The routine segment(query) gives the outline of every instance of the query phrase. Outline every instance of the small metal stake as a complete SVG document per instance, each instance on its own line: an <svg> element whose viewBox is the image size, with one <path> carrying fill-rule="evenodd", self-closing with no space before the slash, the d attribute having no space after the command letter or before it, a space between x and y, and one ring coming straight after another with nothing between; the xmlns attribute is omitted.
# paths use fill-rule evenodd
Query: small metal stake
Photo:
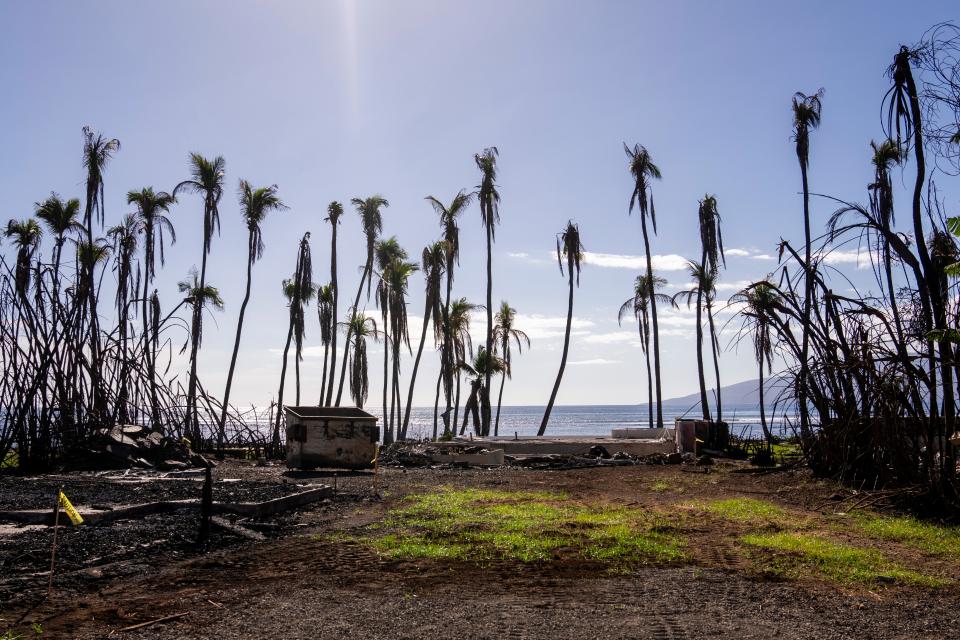
<svg viewBox="0 0 960 640"><path fill-rule="evenodd" d="M53 537L51 553L50 576L49 574L47 595L48 599L52 592L52 586L55 568L55 560L57 545L58 526L60 509L60 495L62 492L62 484L57 490L55 501L55 511Z"/></svg>

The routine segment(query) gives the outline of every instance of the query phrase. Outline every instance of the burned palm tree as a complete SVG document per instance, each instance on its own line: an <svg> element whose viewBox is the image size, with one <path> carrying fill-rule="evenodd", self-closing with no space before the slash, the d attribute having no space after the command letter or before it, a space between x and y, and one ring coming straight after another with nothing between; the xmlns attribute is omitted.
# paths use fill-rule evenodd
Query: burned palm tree
<svg viewBox="0 0 960 640"><path fill-rule="evenodd" d="M157 300L157 313L159 313L159 304L156 290L151 298L149 288L156 276L156 265L158 256L161 267L165 262L164 249L164 233L168 235L172 245L176 240L175 230L171 221L166 215L176 201L172 195L165 192L155 192L152 187L146 187L138 191L130 190L127 195L127 203L136 205L140 231L144 235L143 243L144 247L141 304L142 341L150 387L151 422L154 429L160 429L161 422L156 375L156 355L158 338L154 323L149 320L154 315L149 308L152 300Z"/></svg>
<svg viewBox="0 0 960 640"><path fill-rule="evenodd" d="M739 338L746 332L750 335L758 368L759 380L759 406L762 430L768 445L772 443L772 435L767 423L765 411L764 364L768 373L772 372L772 361L774 345L773 318L779 303L779 295L776 287L765 280L750 285L733 296L729 302L743 305L739 313L743 317Z"/></svg>
<svg viewBox="0 0 960 640"><path fill-rule="evenodd" d="M329 323L329 330L331 337L331 359L329 371L329 379L325 377L322 383L320 404L329 406L332 402L332 397L335 378L337 359L337 332L334 325L338 317L339 288L337 267L338 263L337 252L337 232L343 212L343 207L338 201L333 201L328 206L328 214L325 220L331 224L331 248L330 285L331 299L330 303L331 317Z"/></svg>
<svg viewBox="0 0 960 640"><path fill-rule="evenodd" d="M647 149L637 143L632 149L624 143L624 149L629 160L628 164L633 180L633 187L629 204L629 214L636 206L639 211L644 244L647 276L646 284L651 287L647 297L652 328L654 364L654 377L657 408L656 415L658 428L663 428L663 419L661 401L659 334L657 310L657 299L653 288L654 280L647 222L648 216L656 235L656 220L651 181L661 179L660 169L653 161Z"/></svg>
<svg viewBox="0 0 960 640"><path fill-rule="evenodd" d="M107 232L107 237L113 241L113 250L117 283L115 299L117 314L119 351L121 360L118 378L119 388L115 411L116 419L123 424L129 422L129 388L130 354L128 346L129 324L129 305L134 301L139 289L139 283L134 279L133 268L133 260L138 248L138 238L141 231L139 218L134 214L126 214L119 225L110 228Z"/></svg>
<svg viewBox="0 0 960 640"><path fill-rule="evenodd" d="M501 380L498 398L496 417L494 423L494 436L498 436L499 426L499 420L505 379L512 376L512 356L511 343L515 343L519 352L522 353L523 343L530 347L530 340L526 333L514 327L516 316L516 310L506 301L502 301L500 308L495 317L495 323L494 334L502 363Z"/></svg>
<svg viewBox="0 0 960 640"><path fill-rule="evenodd" d="M321 391L318 405L323 406L326 393L326 384L331 343L336 333L335 318L333 313L334 295L332 284L318 286L316 292L318 319L320 327L320 339L324 349Z"/></svg>
<svg viewBox="0 0 960 640"><path fill-rule="evenodd" d="M425 198L438 214L444 243L446 284L442 312L443 318L440 327L442 331L441 346L441 362L439 379L442 383L445 399L446 409L444 413L445 433L451 431L449 420L450 412L457 406L453 403L454 395L455 358L452 349L454 342L452 338L451 297L456 267L459 263L459 229L458 220L470 205L475 194L460 190L454 197L449 204L445 204L432 195ZM439 387L435 407L439 404ZM435 423L437 413L435 408Z"/></svg>
<svg viewBox="0 0 960 640"><path fill-rule="evenodd" d="M618 323L622 325L624 317L628 315L633 315L637 322L641 348L645 357L647 379L649 427L653 429L654 421L654 405L653 401L654 385L651 369L650 348L650 292L653 290L659 304L676 305L672 297L656 291L669 283L665 279L655 274L653 284L649 284L647 274L642 274L635 277L633 295L622 304L618 313Z"/></svg>
<svg viewBox="0 0 960 640"><path fill-rule="evenodd" d="M810 221L808 170L809 166L809 132L818 127L821 119L821 102L823 89L809 96L800 92L794 95L792 102L795 149L800 167L802 184L805 253L804 264L804 296L802 322L802 349L798 387L798 401L801 424L801 432L805 439L809 437L810 429L807 384L809 369L810 313L812 303L813 283L812 245Z"/></svg>
<svg viewBox="0 0 960 640"><path fill-rule="evenodd" d="M487 318L485 348L487 354L492 354L494 347L494 333L492 299L492 245L495 239L495 228L499 221L499 209L500 195L496 184L498 151L496 147L488 147L481 153L475 154L475 162L481 173L481 181L477 188L477 195L486 236L486 312ZM481 400L482 434L488 435L490 429L491 407L489 392L492 371L487 367Z"/></svg>
<svg viewBox="0 0 960 640"><path fill-rule="evenodd" d="M312 263L309 243L310 233L306 232L299 243L294 273L291 279L282 282L282 291L287 301L289 313L288 331L283 354L272 445L275 451L279 451L280 443L280 426L284 408L283 401L289 350L292 340L295 345L296 404L299 405L299 363L302 358L302 349L305 332L305 309L314 293L314 286L312 280Z"/></svg>
<svg viewBox="0 0 960 640"><path fill-rule="evenodd" d="M401 407L399 379L400 373L401 347L405 345L412 356L407 313L407 299L409 288L409 279L419 267L416 263L396 258L387 268L388 293L387 302L389 306L390 330L391 340L385 340L385 348L392 348L392 384L390 416L390 434L394 433L394 424L396 415L396 433L398 437L406 437L399 426Z"/></svg>
<svg viewBox="0 0 960 640"><path fill-rule="evenodd" d="M712 302L716 289L716 273L700 262L688 261L688 269L695 286L691 289L678 292L673 297L674 305L679 300L685 299L688 309L695 300L696 308L696 330L698 378L700 387L700 400L703 420L710 421L711 417L705 381L703 353L703 330L702 313L705 299L708 307L712 309ZM713 331L712 312L711 313L710 331L711 347L715 364L717 359L715 335ZM719 380L716 387L719 396ZM720 408L718 402L718 421Z"/></svg>
<svg viewBox="0 0 960 640"><path fill-rule="evenodd" d="M697 302L699 315L699 308L706 304L716 386L716 420L722 422L722 397L719 364L718 343L712 311L713 298L721 264L726 267L721 228L721 220L715 196L706 194L699 204L698 215L702 252L700 264L708 271L704 283L710 285L708 289L698 288ZM702 336L698 347L702 352Z"/></svg>
<svg viewBox="0 0 960 640"><path fill-rule="evenodd" d="M377 240L383 228L382 209L389 206L389 202L379 194L363 199L354 197L351 201L361 219L361 223L366 241L366 259L363 267L360 281L354 302L348 314L350 318L358 312L359 304L365 282L368 290L368 297L372 281L374 262L374 254ZM347 329L344 359L342 365L336 401L336 406L340 406L346 375L347 359L353 324L348 322Z"/></svg>
<svg viewBox="0 0 960 640"><path fill-rule="evenodd" d="M378 275L378 284L376 290L376 299L381 312L381 319L384 342L383 373L382 403L384 438L384 443L392 442L392 427L388 420L389 405L388 396L392 394L390 386L389 366L391 325L390 324L390 313L392 309L392 281L390 271L396 263L407 259L407 254L395 237L377 242L374 252Z"/></svg>
<svg viewBox="0 0 960 640"><path fill-rule="evenodd" d="M479 435L483 435L480 411L480 399L485 394L484 385L488 375L503 375L505 368L504 360L495 354L491 355L481 346L472 362L473 363L461 362L458 368L467 373L470 390L464 409L463 421L460 428L460 433L464 432L470 418L472 415L474 432Z"/></svg>
<svg viewBox="0 0 960 640"><path fill-rule="evenodd" d="M224 303L218 289L214 286L201 281L201 277L195 267L190 271L188 279L178 282L178 290L185 295L184 302L194 310L199 309L201 315L204 309L211 308L215 310L222 311L224 307ZM194 427L190 434L191 442L198 448L202 446L202 433L196 415L192 423ZM202 332L195 333L191 331L191 344L199 344L202 340Z"/></svg>
<svg viewBox="0 0 960 640"><path fill-rule="evenodd" d="M85 231L83 226L79 219L80 213L80 203L79 199L62 200L56 193L51 193L50 197L43 201L35 204L35 215L47 228L54 238L53 268L54 282L53 298L57 298L60 276L59 278L63 247L69 237L78 236Z"/></svg>
<svg viewBox="0 0 960 640"><path fill-rule="evenodd" d="M33 217L22 221L10 220L7 225L4 235L8 238L12 239L17 250L15 273L16 292L24 299L30 286L33 255L39 247L43 233L42 228Z"/></svg>
<svg viewBox="0 0 960 640"><path fill-rule="evenodd" d="M566 273L568 280L568 306L564 338L564 343L559 370L538 432L538 436L544 436L562 379L568 356L573 311L574 295L574 284L579 287L579 278L583 251L583 247L578 226L569 221L565 229L557 237L557 258L561 273L564 274L564 260L567 266Z"/></svg>
<svg viewBox="0 0 960 640"><path fill-rule="evenodd" d="M457 419L459 415L459 407L461 395L461 378L460 365L474 358L473 345L470 330L471 314L484 308L483 306L469 302L464 296L450 303L450 330L451 350L456 366L454 412L451 435L456 429ZM449 434L445 431L444 438Z"/></svg>
<svg viewBox="0 0 960 640"><path fill-rule="evenodd" d="M102 229L104 222L104 185L103 174L107 163L121 146L119 140L105 138L101 133L96 133L89 127L84 127L83 165L87 172L86 181L86 201L83 224L86 231L86 244L90 247L94 247L93 222L96 217ZM102 365L99 322L97 310L97 290L95 286L93 270L80 275L85 281L83 289L86 294L85 300L89 308L89 323L90 369L93 412L97 420L103 419L106 408L106 397L101 378Z"/></svg>
<svg viewBox="0 0 960 640"><path fill-rule="evenodd" d="M424 248L421 258L421 269L424 275L425 285L425 299L420 340L411 375L405 411L401 429L401 438L405 438L407 433L418 371L429 327L433 322L435 339L440 341L445 330L443 305L441 303L441 289L446 260L446 246L444 241L437 241ZM435 416L433 438L437 438L437 424Z"/></svg>
<svg viewBox="0 0 960 640"><path fill-rule="evenodd" d="M375 341L380 337L375 320L360 313L353 313L349 322L345 323L348 335L350 336L348 344L351 348L348 356L350 377L349 391L352 398L357 407L362 409L366 401L369 389L368 362L366 352L366 342L369 337Z"/></svg>
<svg viewBox="0 0 960 640"><path fill-rule="evenodd" d="M220 417L218 425L217 451L222 451L225 434L225 427L233 378L239 350L245 314L251 295L252 267L262 256L264 247L261 226L267 215L272 211L279 211L287 208L278 196L276 184L266 187L255 188L245 180L241 180L239 186L239 197L241 208L241 214L248 229L246 283L244 297L240 306L234 344L223 397Z"/></svg>
<svg viewBox="0 0 960 640"><path fill-rule="evenodd" d="M223 194L225 175L225 160L221 155L211 160L197 153L190 153L190 179L179 183L174 189L173 194L174 198L181 191L196 193L203 197L203 246L201 266L198 283L201 290L206 286L207 259L210 252L214 231L219 232L219 203ZM191 328L190 369L186 404L185 431L198 441L201 436L197 403L197 359L202 331L202 308L195 303L193 310Z"/></svg>

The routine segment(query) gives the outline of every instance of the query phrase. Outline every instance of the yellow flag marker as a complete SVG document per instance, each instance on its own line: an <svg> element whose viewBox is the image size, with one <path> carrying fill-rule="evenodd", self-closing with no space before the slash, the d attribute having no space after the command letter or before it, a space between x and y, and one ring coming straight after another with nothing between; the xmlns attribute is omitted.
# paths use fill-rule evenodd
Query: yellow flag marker
<svg viewBox="0 0 960 640"><path fill-rule="evenodd" d="M83 523L83 519L79 513L62 491L59 494L59 501L60 505L71 521L74 526Z"/></svg>

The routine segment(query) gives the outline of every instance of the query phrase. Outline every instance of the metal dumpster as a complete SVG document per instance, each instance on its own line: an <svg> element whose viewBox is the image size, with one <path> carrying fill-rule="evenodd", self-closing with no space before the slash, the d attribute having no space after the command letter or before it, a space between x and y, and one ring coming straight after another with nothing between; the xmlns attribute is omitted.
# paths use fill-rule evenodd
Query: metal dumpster
<svg viewBox="0 0 960 640"><path fill-rule="evenodd" d="M292 468L308 468L325 467L355 469L371 468L380 435L376 417L356 407L285 406L286 430L286 465Z"/></svg>

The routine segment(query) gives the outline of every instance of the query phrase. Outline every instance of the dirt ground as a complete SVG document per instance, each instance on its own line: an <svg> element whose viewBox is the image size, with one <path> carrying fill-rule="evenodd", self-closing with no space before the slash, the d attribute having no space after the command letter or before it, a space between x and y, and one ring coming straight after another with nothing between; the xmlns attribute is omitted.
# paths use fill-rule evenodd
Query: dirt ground
<svg viewBox="0 0 960 640"><path fill-rule="evenodd" d="M565 559L535 563L394 559L354 541L331 541L331 532L355 531L380 520L405 495L446 487L561 492L585 502L669 511L697 501L737 497L761 498L802 517L832 510L846 494L832 483L812 479L806 472L746 473L739 463L708 467L646 465L559 471L427 469L383 469L379 477L380 497L373 495L373 477L369 473L337 474L337 496L261 525L270 539L255 544L223 533L205 554L192 548L196 516L158 516L159 523L128 523L60 531L68 547L72 536L88 536L67 553L53 597L44 600L48 557L42 553L45 531L34 530L0 538L0 630L42 625L42 638L540 638L911 638L955 638L960 628L960 589L954 583L941 587L842 585L814 578L786 579L766 576L735 543L738 528L707 519L687 522L684 531L689 559L681 563L640 567L614 574L595 563ZM219 468L216 476L239 481L217 484L219 492L233 491L245 499L264 499L295 490L299 484L335 482L331 473L289 474L282 468L230 463ZM25 479L0 477L0 509L42 507L62 478ZM136 486L72 478L64 489L77 504L92 504L95 499L129 503ZM176 492L178 497L195 497L199 483L170 482L171 489L141 488L139 493ZM922 559L929 571L956 577L956 566L948 560ZM120 632L124 627L180 613L186 616L134 631ZM109 541L92 550L103 559L92 564L82 556L97 535ZM148 547L153 535L169 540Z"/></svg>

